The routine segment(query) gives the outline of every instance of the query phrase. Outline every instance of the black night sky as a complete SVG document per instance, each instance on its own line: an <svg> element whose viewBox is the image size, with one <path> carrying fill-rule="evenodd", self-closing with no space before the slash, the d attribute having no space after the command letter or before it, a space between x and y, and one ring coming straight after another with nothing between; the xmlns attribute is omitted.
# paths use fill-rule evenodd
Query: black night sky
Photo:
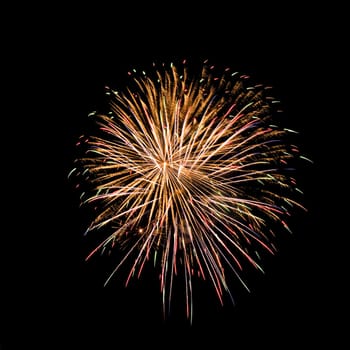
<svg viewBox="0 0 350 350"><path fill-rule="evenodd" d="M276 8L238 9L212 5L194 12L176 3L157 13L150 9L120 9L116 7L99 12L90 7L88 12L63 16L53 22L55 29L50 33L48 41L40 40L40 53L35 65L45 72L37 97L37 110L44 115L36 132L44 137L35 145L42 154L34 161L41 163L38 186L45 199L38 204L36 198L28 198L25 205L30 207L31 225L22 241L27 243L19 248L17 264L10 278L19 296L16 301L10 298L5 339L9 349L18 341L13 335L16 329L27 335L28 344L47 344L47 349L53 349L52 343L83 350L88 345L95 349L150 348L198 348L209 344L216 349L247 349L254 345L263 348L313 348L324 343L335 344L340 334L334 303L337 298L337 256L332 235L337 236L337 229L329 218L330 210L324 203L331 194L327 186L330 170L325 170L328 148L324 141L329 131L324 121L331 108L327 103L329 96L326 89L325 56L334 45L327 37L322 15L327 9L309 10L282 5ZM274 86L274 94L282 103L288 127L299 131L298 142L303 153L314 161L313 165L306 162L297 174L309 213L298 212L291 221L293 235L281 234L277 256L265 258L265 275L249 271L247 279L251 294L234 283L235 307L227 297L222 308L209 284L196 281L194 287L194 317L192 327L185 318L182 293L175 291L172 314L164 321L158 277L151 267L147 267L140 280L133 280L128 288L124 288L122 279L114 278L106 288L102 286L113 265L107 258L95 258L87 263L83 259L98 239L83 234L89 219L78 206L79 194L67 178L76 154L75 144L79 136L86 131L88 113L98 108L104 100L104 85L123 89L128 69L150 67L152 63L178 61L184 59L200 62L206 59L220 66L227 66L251 77L258 82ZM50 19L44 22L51 29ZM40 96L46 97L40 106ZM37 75L32 70L31 79Z"/></svg>

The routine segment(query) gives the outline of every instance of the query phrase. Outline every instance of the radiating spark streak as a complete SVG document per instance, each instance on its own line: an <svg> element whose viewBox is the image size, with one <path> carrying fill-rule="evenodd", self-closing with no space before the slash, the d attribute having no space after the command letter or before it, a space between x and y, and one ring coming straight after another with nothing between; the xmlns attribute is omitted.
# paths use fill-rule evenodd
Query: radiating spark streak
<svg viewBox="0 0 350 350"><path fill-rule="evenodd" d="M300 158L305 160L313 164L314 162L310 159L306 157L301 155Z"/></svg>
<svg viewBox="0 0 350 350"><path fill-rule="evenodd" d="M198 277L211 283L220 303L224 304L224 291L234 301L226 277L226 270L232 271L245 288L249 290L241 275L244 269L243 261L261 271L262 251L273 255L276 251L274 243L275 233L269 226L279 226L287 231L291 231L286 221L291 215L291 210L296 207L306 210L298 201L297 195L302 193L292 175L294 160L300 159L312 162L309 158L299 154L298 146L287 143L287 137L298 132L277 126L273 119L279 101L269 95L270 88L259 84L248 86L249 76L226 70L222 76L214 75L215 67L204 64L197 78L190 75L186 65L178 67L172 63L169 67L156 70L154 75L133 69L128 73L132 81L124 92L107 88L111 110L106 114L99 114L96 110L88 115L97 121L100 135L79 138L78 143L85 151L68 175L70 179L75 175L84 179L85 186L78 184L81 189L80 203L97 207L98 212L86 232L113 226L113 233L88 254L87 261L98 251L104 252L108 246L126 249L104 284L108 284L121 266L131 259L131 266L126 278L126 286L132 277L139 278L152 254L155 267L159 269L164 317L170 309L175 277L183 277L185 286L186 317L193 322L194 279Z"/></svg>

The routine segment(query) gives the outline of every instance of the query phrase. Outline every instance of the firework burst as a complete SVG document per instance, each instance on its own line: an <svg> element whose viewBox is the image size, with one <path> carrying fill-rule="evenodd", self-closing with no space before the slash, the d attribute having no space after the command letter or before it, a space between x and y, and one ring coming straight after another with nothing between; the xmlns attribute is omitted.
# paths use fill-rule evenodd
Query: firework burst
<svg viewBox="0 0 350 350"><path fill-rule="evenodd" d="M87 260L97 252L113 246L127 248L108 278L107 284L127 259L131 258L131 268L125 284L134 276L140 276L146 262L152 259L159 267L164 312L169 310L174 279L180 272L184 279L187 317L192 320L193 306L192 281L195 275L210 281L221 303L225 292L231 296L226 276L228 269L246 286L241 276L242 262L245 261L260 270L259 251L275 252L273 228L279 227L289 230L286 220L295 206L303 208L295 199L296 185L291 169L295 159L300 157L297 147L286 141L292 131L274 126L272 117L278 110L278 101L269 96L270 87L251 84L249 77L226 69L217 77L212 66L204 63L197 75L191 76L184 61L178 68L173 64L153 70L152 75L130 73L130 85L122 93L106 88L110 103L108 113L90 113L99 126L99 134L80 138L79 144L84 144L84 155L77 160L77 167L70 172L84 177L84 182L92 187L81 195L83 204L93 204L99 210L87 231L92 231L106 227L111 233L88 255Z"/></svg>

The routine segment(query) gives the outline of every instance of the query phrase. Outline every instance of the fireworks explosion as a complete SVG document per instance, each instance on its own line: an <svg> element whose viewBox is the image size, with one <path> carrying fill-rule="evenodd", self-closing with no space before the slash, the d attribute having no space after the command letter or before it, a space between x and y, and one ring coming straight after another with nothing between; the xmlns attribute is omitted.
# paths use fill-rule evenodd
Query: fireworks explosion
<svg viewBox="0 0 350 350"><path fill-rule="evenodd" d="M76 166L69 175L75 173L88 190L81 195L82 204L93 204L98 212L87 231L107 228L110 234L88 255L87 260L97 252L117 246L123 253L106 282L107 284L126 260L131 259L131 266L126 285L132 276L140 276L146 262L152 261L159 267L164 313L169 310L175 275L183 275L186 301L186 315L191 321L193 314L193 276L210 281L221 303L225 292L231 297L226 275L228 270L246 286L241 276L244 260L260 271L259 252L264 251L274 254L276 249L273 243L276 227L290 230L286 222L295 206L305 209L295 199L298 191L295 180L292 176L295 159L302 158L296 146L287 141L293 131L273 124L273 117L278 110L278 102L268 94L272 88L261 85L250 85L250 77L225 69L219 77L214 74L214 67L205 62L197 74L190 76L188 65L184 62L177 67L172 64L154 68L151 74L130 72L130 85L121 93L107 88L110 103L108 113L90 113L99 126L94 135L82 136L78 143L84 146L84 155L77 159Z"/></svg>

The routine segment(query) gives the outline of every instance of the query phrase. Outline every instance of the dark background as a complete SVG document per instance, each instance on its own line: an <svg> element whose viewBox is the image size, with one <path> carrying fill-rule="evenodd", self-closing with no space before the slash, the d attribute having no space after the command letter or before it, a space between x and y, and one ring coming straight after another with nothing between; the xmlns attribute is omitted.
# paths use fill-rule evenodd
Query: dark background
<svg viewBox="0 0 350 350"><path fill-rule="evenodd" d="M25 38L21 53L25 52L27 59L20 61L30 100L31 121L23 120L23 133L31 143L25 148L24 167L29 174L22 186L29 191L16 214L21 210L25 213L12 219L19 232L11 246L11 257L4 263L9 267L9 295L4 304L6 341L9 346L22 340L15 335L23 334L28 344L76 344L78 349L89 345L96 349L134 347L197 347L211 344L217 348L248 348L253 345L263 348L310 347L323 344L336 344L344 336L340 318L346 307L341 304L342 284L339 224L332 217L338 210L334 204L334 165L338 162L329 146L337 138L332 124L336 84L334 78L341 73L338 63L337 37L342 34L341 27L328 25L330 18L337 18L335 9L294 7L290 5L269 7L250 4L245 8L217 4L194 6L192 11L187 4L173 3L167 9L149 5L106 8L102 11L93 7L56 12L52 10ZM104 98L104 86L123 87L127 71L134 67L149 67L152 62L170 62L182 59L209 60L214 64L222 65L252 76L256 81L274 87L275 96L282 101L288 126L299 131L298 142L304 154L315 161L313 165L306 163L298 172L300 187L305 191L304 204L310 211L298 214L291 222L293 234L281 238L278 256L266 258L264 275L251 272L247 277L250 294L239 287L233 291L237 304L233 307L228 299L222 308L211 289L204 283L196 282L194 293L195 304L193 326L186 320L182 304L174 297L173 311L165 321L162 316L161 299L157 277L149 267L141 279L124 288L123 281L115 278L106 289L102 286L112 264L102 257L85 264L84 259L95 240L83 236L88 219L78 207L78 196L67 176L73 165L76 139L85 132L87 114L100 105ZM98 340L100 345L92 345Z"/></svg>

